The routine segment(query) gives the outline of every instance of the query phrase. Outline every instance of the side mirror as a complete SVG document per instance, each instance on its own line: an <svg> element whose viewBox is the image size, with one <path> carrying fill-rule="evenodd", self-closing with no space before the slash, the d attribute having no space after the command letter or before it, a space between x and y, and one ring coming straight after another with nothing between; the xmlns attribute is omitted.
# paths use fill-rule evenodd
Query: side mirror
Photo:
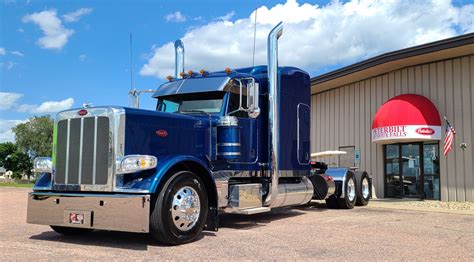
<svg viewBox="0 0 474 262"><path fill-rule="evenodd" d="M238 84L239 90L239 108L227 114L231 115L234 113L242 111L248 113L249 117L254 118L258 117L260 113L259 102L259 84L255 82L255 78L250 78L234 79ZM243 100L245 95L246 97L246 101ZM244 102L246 103L244 106Z"/></svg>
<svg viewBox="0 0 474 262"><path fill-rule="evenodd" d="M251 118L255 118L259 116L260 112L259 103L259 86L258 82L257 84L253 78L252 81L248 82L247 85L247 111L249 115Z"/></svg>

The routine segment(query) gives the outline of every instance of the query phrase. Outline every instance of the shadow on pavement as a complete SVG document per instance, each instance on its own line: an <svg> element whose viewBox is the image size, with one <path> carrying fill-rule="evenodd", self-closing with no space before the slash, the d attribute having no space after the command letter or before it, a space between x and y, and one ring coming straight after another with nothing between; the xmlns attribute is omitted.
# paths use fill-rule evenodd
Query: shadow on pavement
<svg viewBox="0 0 474 262"><path fill-rule="evenodd" d="M220 217L220 228L228 228L242 230L246 230L264 226L269 223L279 220L297 216L304 215L303 211L323 211L324 209L317 208L313 208L309 206L303 206L305 207L294 208L284 208L276 209L268 213L263 213L251 215L227 214L222 214Z"/></svg>
<svg viewBox="0 0 474 262"><path fill-rule="evenodd" d="M30 237L30 239L75 244L91 246L98 246L115 248L146 251L149 246L165 246L156 241L151 235L142 233L133 233L110 231L96 230L91 232L80 235L62 235L53 231L47 231ZM198 240L204 236L200 234Z"/></svg>
<svg viewBox="0 0 474 262"><path fill-rule="evenodd" d="M146 251L149 246L165 246L156 241L150 234L121 232L115 231L94 230L94 231L80 235L62 235L51 230L43 232L39 234L31 236L30 239L35 240L49 241L90 246L98 246L125 249ZM292 217L303 215L307 212L321 212L326 211L325 205L311 203L302 207L284 208L276 209L271 212L251 215L223 214L220 217L220 228L227 228L241 230L247 230L259 227L265 226L271 222ZM205 231L198 237L197 241L206 237L216 237L216 232Z"/></svg>
<svg viewBox="0 0 474 262"><path fill-rule="evenodd" d="M328 211L328 208L326 204L324 203L319 202L315 201L312 201L307 204L302 206L294 207L292 208L298 210L310 212L323 212Z"/></svg>

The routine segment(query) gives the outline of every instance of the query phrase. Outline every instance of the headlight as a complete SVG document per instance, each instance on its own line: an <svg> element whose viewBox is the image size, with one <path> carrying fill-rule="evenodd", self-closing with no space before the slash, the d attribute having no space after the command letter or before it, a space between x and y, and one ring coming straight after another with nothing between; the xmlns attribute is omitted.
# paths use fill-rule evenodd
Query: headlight
<svg viewBox="0 0 474 262"><path fill-rule="evenodd" d="M52 173L52 161L50 157L38 157L34 159L34 163L33 168L34 168L34 172L43 173Z"/></svg>
<svg viewBox="0 0 474 262"><path fill-rule="evenodd" d="M157 164L157 160L156 157L147 155L129 155L121 158L117 161L117 173L121 174L130 173L151 169L155 168Z"/></svg>

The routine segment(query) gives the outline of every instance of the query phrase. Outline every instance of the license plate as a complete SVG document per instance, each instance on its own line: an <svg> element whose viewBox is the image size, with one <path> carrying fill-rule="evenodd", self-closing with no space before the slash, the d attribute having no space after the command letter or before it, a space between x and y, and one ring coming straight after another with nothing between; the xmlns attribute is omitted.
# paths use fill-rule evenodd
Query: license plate
<svg viewBox="0 0 474 262"><path fill-rule="evenodd" d="M70 224L83 225L84 223L85 218L85 214L83 213L69 213L69 222Z"/></svg>

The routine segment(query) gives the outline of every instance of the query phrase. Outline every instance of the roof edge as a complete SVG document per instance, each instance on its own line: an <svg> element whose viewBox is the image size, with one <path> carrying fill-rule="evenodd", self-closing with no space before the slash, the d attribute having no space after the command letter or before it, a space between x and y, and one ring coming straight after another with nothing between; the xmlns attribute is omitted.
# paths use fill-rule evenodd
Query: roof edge
<svg viewBox="0 0 474 262"><path fill-rule="evenodd" d="M420 45L406 48L395 51L388 52L374 57L327 73L311 78L311 85L315 85L358 72L375 66L394 61L416 56L439 51L458 47L471 44L474 44L474 32L466 34Z"/></svg>

